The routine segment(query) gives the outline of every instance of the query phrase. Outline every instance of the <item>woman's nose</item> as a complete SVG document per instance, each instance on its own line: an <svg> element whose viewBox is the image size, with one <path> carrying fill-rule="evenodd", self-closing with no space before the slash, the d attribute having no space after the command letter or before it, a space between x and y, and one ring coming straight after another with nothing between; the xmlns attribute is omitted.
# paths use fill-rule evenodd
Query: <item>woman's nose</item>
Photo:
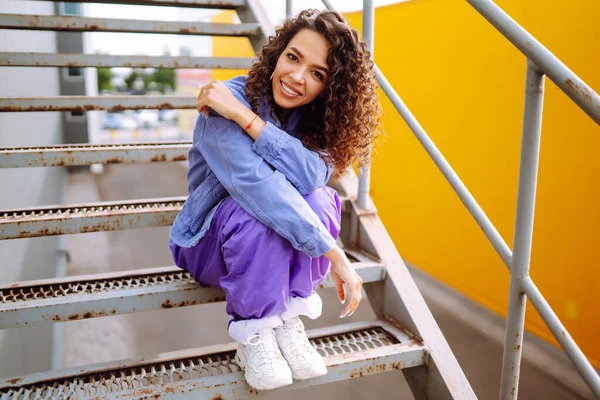
<svg viewBox="0 0 600 400"><path fill-rule="evenodd" d="M298 83L302 83L303 79L303 74L304 76L303 69L301 68L300 68L293 70L290 74L291 78L296 82Z"/></svg>

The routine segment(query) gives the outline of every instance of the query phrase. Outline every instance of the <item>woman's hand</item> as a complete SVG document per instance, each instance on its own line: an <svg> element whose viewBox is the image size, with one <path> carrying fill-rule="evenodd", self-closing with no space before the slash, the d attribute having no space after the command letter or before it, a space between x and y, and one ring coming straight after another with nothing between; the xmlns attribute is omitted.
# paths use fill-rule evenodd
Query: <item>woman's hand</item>
<svg viewBox="0 0 600 400"><path fill-rule="evenodd" d="M219 80L215 80L204 86L201 86L198 98L197 110L208 116L208 106L225 118L235 120L238 115L243 111L242 108L247 109L240 101L236 99L229 89Z"/></svg>
<svg viewBox="0 0 600 400"><path fill-rule="evenodd" d="M346 292L344 284L348 286L350 297L340 316L340 319L353 314L362 299L362 294L361 290L363 281L353 268L350 262L341 248L335 245L331 250L324 254L331 262L331 274L335 284L339 300L343 303L346 301Z"/></svg>

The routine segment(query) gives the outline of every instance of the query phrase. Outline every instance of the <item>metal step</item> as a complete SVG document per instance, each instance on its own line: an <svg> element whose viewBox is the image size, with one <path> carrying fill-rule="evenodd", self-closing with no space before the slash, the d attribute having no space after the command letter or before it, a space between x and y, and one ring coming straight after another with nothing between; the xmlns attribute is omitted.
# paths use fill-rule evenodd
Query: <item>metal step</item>
<svg viewBox="0 0 600 400"><path fill-rule="evenodd" d="M14 209L0 210L0 240L37 237L67 234L72 234L154 227L171 226L187 197L181 196L166 198L142 199L126 201L62 205ZM348 197L340 196L343 211L352 208Z"/></svg>
<svg viewBox="0 0 600 400"><path fill-rule="evenodd" d="M58 322L180 307L225 301L223 290L203 286L195 282L188 273L174 266L107 274L101 274L24 282L0 285L0 330L4 329ZM360 261L353 262L353 266L365 283L379 281L385 278L385 268L378 262L362 257ZM335 287L329 275L319 288ZM356 259L350 252L349 257Z"/></svg>
<svg viewBox="0 0 600 400"><path fill-rule="evenodd" d="M260 34L260 25L256 23L242 23L238 24L226 23L210 23L195 21L184 21L180 22L166 21L157 21L95 18L72 16L56 16L9 14L0 14L0 29L56 31L87 32L85 31L102 32L142 33L192 35L250 37Z"/></svg>
<svg viewBox="0 0 600 400"><path fill-rule="evenodd" d="M178 141L174 142L142 143L100 144L76 144L34 147L0 148L0 168L42 167L59 166L89 165L98 163L105 164L138 163L184 161L188 159L188 155L192 142L188 141Z"/></svg>
<svg viewBox="0 0 600 400"><path fill-rule="evenodd" d="M239 366L235 360L235 342L224 345L212 346L88 366L10 378L0 381L0 400L27 399L70 399L95 398L127 399L178 398L185 396L196 399L234 399L258 396L258 392L247 385ZM304 381L298 381L277 391L296 389L424 365L428 362L428 352L425 346L393 322L370 321L349 324L309 331L308 335L313 345L324 358L328 367L328 373L322 377Z"/></svg>
<svg viewBox="0 0 600 400"><path fill-rule="evenodd" d="M171 226L187 197L179 197L112 202L104 202L58 206L49 206L38 208L30 208L6 210L0 210L0 240L57 235L119 230L152 227Z"/></svg>
<svg viewBox="0 0 600 400"><path fill-rule="evenodd" d="M75 111L80 112L100 110L105 110L109 112L115 112L130 109L134 110L149 109L195 109L197 104L197 98L194 96L59 96L57 97L4 97L0 98L0 112L9 112L48 111Z"/></svg>
<svg viewBox="0 0 600 400"><path fill-rule="evenodd" d="M237 9L246 5L246 0L119 0L117 3L122 4L156 6L175 7L205 8L206 9ZM115 0L85 0L86 3L102 3L115 4ZM74 2L78 3L82 0L35 0L38 1L65 2Z"/></svg>
<svg viewBox="0 0 600 400"><path fill-rule="evenodd" d="M0 66L58 67L117 67L140 68L190 68L213 69L249 69L254 61L254 58L234 57L201 57L179 56L131 56L113 55L79 54L35 53L3 52L0 55Z"/></svg>

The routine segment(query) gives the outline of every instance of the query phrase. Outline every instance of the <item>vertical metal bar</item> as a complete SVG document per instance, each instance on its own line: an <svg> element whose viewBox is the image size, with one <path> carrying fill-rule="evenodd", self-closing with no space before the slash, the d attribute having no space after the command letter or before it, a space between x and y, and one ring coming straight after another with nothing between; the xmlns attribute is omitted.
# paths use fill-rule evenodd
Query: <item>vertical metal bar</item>
<svg viewBox="0 0 600 400"><path fill-rule="evenodd" d="M523 282L523 287L524 291L528 296L533 306L538 312L552 333L576 368L595 396L600 399L600 377L571 336L554 312L530 277L526 277Z"/></svg>
<svg viewBox="0 0 600 400"><path fill-rule="evenodd" d="M286 0L286 18L290 18L292 15L292 0Z"/></svg>
<svg viewBox="0 0 600 400"><path fill-rule="evenodd" d="M374 51L374 6L372 0L363 0L363 21L362 19L363 40L367 45L373 59ZM370 155L366 164L360 168L359 174L358 207L361 209L367 209L368 206L367 201L369 197L370 187Z"/></svg>
<svg viewBox="0 0 600 400"><path fill-rule="evenodd" d="M528 59L527 68L521 154L513 255L512 261L508 313L505 338L500 400L516 399L518 395L518 387L522 349L526 302L526 296L523 289L523 281L529 273L534 215L543 106L544 75L532 61Z"/></svg>

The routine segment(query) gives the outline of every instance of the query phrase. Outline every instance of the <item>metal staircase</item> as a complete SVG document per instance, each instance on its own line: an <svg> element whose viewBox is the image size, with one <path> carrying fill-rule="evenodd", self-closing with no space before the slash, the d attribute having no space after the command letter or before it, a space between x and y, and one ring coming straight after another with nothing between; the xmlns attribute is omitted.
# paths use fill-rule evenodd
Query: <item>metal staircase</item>
<svg viewBox="0 0 600 400"><path fill-rule="evenodd" d="M313 344L325 358L330 371L326 376L308 381L297 382L281 391L350 379L395 370L402 370L416 399L472 399L476 397L371 202L359 195L358 176L351 174L330 184L343 200L342 227L340 242L360 275L377 320L334 326L308 332ZM0 380L0 399L74 399L93 398L136 399L159 398L230 399L257 396L258 392L247 385L233 357L235 344L225 343L219 345L15 377ZM14 283L0 285L0 329L11 329L35 325L218 302L225 300L221 290L198 285L181 269L169 267ZM163 226L171 225L185 198L178 197L88 204L50 206L35 208L0 210L0 240ZM93 18L17 15L0 15L0 29L73 31L144 32L248 37L255 51L259 50L272 30L257 0L127 0L118 3L201 8L235 9L242 24L221 24L97 19ZM162 142L138 144L94 145L90 144L0 149L0 168L68 166L96 164L165 162L186 160L190 142ZM81 54L0 53L0 66L33 66L211 68L248 68L253 60L242 58L104 56ZM0 112L117 110L150 108L157 109L195 109L195 97L169 96L128 96L70 97L62 96L45 98L0 98ZM403 105L380 74L380 83L400 110ZM321 288L333 287L333 283L326 279ZM107 0L87 0L99 3L111 2Z"/></svg>

